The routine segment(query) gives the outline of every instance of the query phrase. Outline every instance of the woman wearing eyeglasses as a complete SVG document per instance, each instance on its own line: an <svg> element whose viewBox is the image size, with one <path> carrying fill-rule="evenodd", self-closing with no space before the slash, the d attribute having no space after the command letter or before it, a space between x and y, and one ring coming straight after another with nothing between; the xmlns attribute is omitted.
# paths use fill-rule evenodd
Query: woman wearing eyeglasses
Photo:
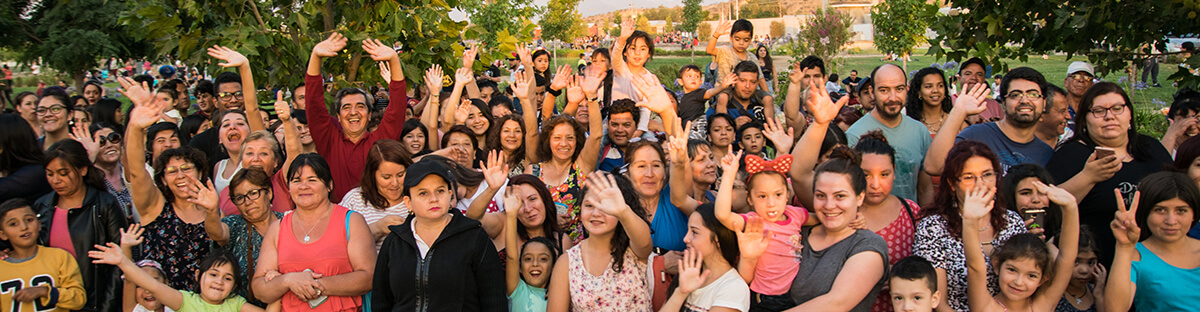
<svg viewBox="0 0 1200 312"><path fill-rule="evenodd" d="M252 295L248 286L256 264L263 238L270 226L282 217L284 213L272 210L272 202L274 198L272 176L260 168L252 167L238 171L232 178L228 196L221 196L221 201L228 197L239 213L223 217L218 206L218 195L215 190L203 185L199 191L192 193L207 212L204 224L205 231L214 242L230 251L237 259L239 263L238 268L242 271L234 293L261 307L266 305Z"/></svg>
<svg viewBox="0 0 1200 312"><path fill-rule="evenodd" d="M196 286L195 277L202 257L208 254L211 243L203 225L206 214L201 206L194 203L189 194L195 192L201 181L208 181L210 171L203 153L193 148L187 147L166 150L154 160L152 175L145 167L145 157L124 157L123 163L126 177L140 223L146 230L143 247L144 258L154 260L164 265L167 284L176 289L192 289ZM141 138L146 136L146 129L158 121L168 103L156 100L150 91L127 78L119 80L122 86L121 92L133 102L125 137ZM146 151L145 141L135 139L125 142L125 155L144 155Z"/></svg>
<svg viewBox="0 0 1200 312"><path fill-rule="evenodd" d="M968 192L980 185L994 191L1001 173L999 161L995 153L986 145L978 141L964 140L953 145L945 159L945 167L941 177L941 186L933 204L920 211L920 220L917 224L914 238L913 255L920 256L931 262L937 271L939 290L945 289L942 303L938 307L938 311L969 311L967 291L967 270L962 237L963 232L962 203ZM1013 236L1027 231L1018 213L994 203L989 213L979 221L977 226L984 253L990 256L996 246ZM996 280L996 271L988 261L988 281ZM988 289L994 294L1000 286L989 282Z"/></svg>
<svg viewBox="0 0 1200 312"><path fill-rule="evenodd" d="M260 169L270 176L273 197L268 208L278 212L286 212L292 210L293 206L285 175L280 169L289 167L291 162L303 151L299 131L292 121L291 108L279 93L275 104L275 108L282 122L281 127L285 133L284 138L287 149L285 153L274 135L268 131L262 130L250 133L241 143L240 153L235 157L239 160L237 172L253 168ZM222 190L218 190L220 201L219 205L221 212L225 215L241 214L241 210L236 207L237 203L231 200L235 194L231 188L235 185L231 177L228 186Z"/></svg>
<svg viewBox="0 0 1200 312"><path fill-rule="evenodd" d="M46 153L43 163L45 167L45 175L54 192L41 197L31 207L38 213L43 232L39 234L39 244L64 249L80 260L78 264L88 299L82 310L110 312L119 311L118 296L119 270L110 265L94 264L86 257L80 257L94 245L118 242L123 228L128 224L117 200L104 189L102 173L94 167L83 144L77 141L67 139L54 144Z"/></svg>
<svg viewBox="0 0 1200 312"><path fill-rule="evenodd" d="M65 94L58 91L46 91L39 100L35 112L44 132L44 136L40 138L41 147L45 150L55 143L62 140L70 138L70 128L69 123L71 122L73 106Z"/></svg>
<svg viewBox="0 0 1200 312"><path fill-rule="evenodd" d="M1120 86L1110 82L1099 82L1088 89L1082 96L1074 126L1075 136L1061 145L1051 158L1046 167L1056 181L1066 181L1058 185L1069 191L1079 200L1080 222L1094 231L1100 247L1100 263L1107 264L1112 263L1116 242L1109 226L1113 214L1118 211L1113 189L1118 189L1124 198L1132 198L1140 180L1149 174L1161 171L1172 162L1171 156L1157 139L1138 133L1134 117L1134 108L1132 102Z"/></svg>

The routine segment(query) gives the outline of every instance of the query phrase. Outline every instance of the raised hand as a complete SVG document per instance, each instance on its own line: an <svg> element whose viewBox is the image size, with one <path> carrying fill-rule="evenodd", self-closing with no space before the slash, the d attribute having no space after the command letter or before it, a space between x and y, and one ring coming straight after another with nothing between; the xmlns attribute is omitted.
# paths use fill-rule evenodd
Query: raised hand
<svg viewBox="0 0 1200 312"><path fill-rule="evenodd" d="M584 92L582 87L578 83L578 79L575 75L570 75L570 77L566 78L568 81L568 85L566 90L568 103L578 103L582 102L585 98Z"/></svg>
<svg viewBox="0 0 1200 312"><path fill-rule="evenodd" d="M514 96L522 100L521 103L526 103L529 99L529 88L533 86L529 79L525 75L519 74L516 75L511 87L513 91Z"/></svg>
<svg viewBox="0 0 1200 312"><path fill-rule="evenodd" d="M703 268L703 256L700 252L693 248L687 248L683 254L683 258L679 260L679 284L677 290L682 294L687 295L692 293L703 286L712 271Z"/></svg>
<svg viewBox="0 0 1200 312"><path fill-rule="evenodd" d="M587 199L592 205L606 214L614 216L618 216L630 207L625 202L622 194L618 187L615 179L611 174L605 173L591 175L586 183L590 190L596 192L597 196L588 196Z"/></svg>
<svg viewBox="0 0 1200 312"><path fill-rule="evenodd" d="M463 53L463 68L473 68L473 64L478 53L478 44L474 44L466 48Z"/></svg>
<svg viewBox="0 0 1200 312"><path fill-rule="evenodd" d="M803 75L803 70L799 62L794 62L791 67L791 71L789 73L789 77L790 83L795 84L802 87L803 78L804 74Z"/></svg>
<svg viewBox="0 0 1200 312"><path fill-rule="evenodd" d="M93 259L91 263L101 264L118 265L127 259L119 246L116 243L110 242L104 245L95 245L96 250L88 251L88 256Z"/></svg>
<svg viewBox="0 0 1200 312"><path fill-rule="evenodd" d="M506 217L510 219L516 219L519 211L524 208L524 202L521 197L514 188L510 187L508 191L504 193L503 198L504 207L506 212Z"/></svg>
<svg viewBox="0 0 1200 312"><path fill-rule="evenodd" d="M779 122L773 119L767 119L764 125L764 129L761 134L773 143L781 155L790 151L794 143L793 139L794 129L785 125L780 125Z"/></svg>
<svg viewBox="0 0 1200 312"><path fill-rule="evenodd" d="M469 68L463 67L465 68L460 68L455 71L455 83L460 87L465 85L470 82L474 80L474 75L473 71Z"/></svg>
<svg viewBox="0 0 1200 312"><path fill-rule="evenodd" d="M1047 195L1049 200L1061 207L1065 207L1069 206L1074 207L1077 202L1075 196L1066 190L1055 186L1045 184L1040 181L1034 181L1034 185L1037 192L1043 193Z"/></svg>
<svg viewBox="0 0 1200 312"><path fill-rule="evenodd" d="M725 156L721 160L720 165L724 174L731 174L735 175L739 167L739 160L741 159L742 153L740 150L734 153L732 144Z"/></svg>
<svg viewBox="0 0 1200 312"><path fill-rule="evenodd" d="M131 248L144 242L143 233L144 235L144 229L138 223L134 223L129 226L128 230L123 228L119 230L120 234L119 243L121 248Z"/></svg>
<svg viewBox="0 0 1200 312"><path fill-rule="evenodd" d="M1119 189L1114 189L1116 199L1118 208L1114 220L1110 223L1110 227L1113 233L1118 245L1131 246L1141 240L1141 229L1137 223L1136 218L1140 196L1140 191L1135 192L1132 203L1127 210L1125 201Z"/></svg>
<svg viewBox="0 0 1200 312"><path fill-rule="evenodd" d="M724 35L730 35L732 30L733 21L727 20L723 20L714 30L713 37L714 39L719 38Z"/></svg>
<svg viewBox="0 0 1200 312"><path fill-rule="evenodd" d="M140 129L145 129L157 122L162 116L163 111L170 105L168 102L155 100L148 90L148 86L144 83L139 85L129 78L122 78L119 80L123 88L118 91L130 98L134 105L133 109L129 112L129 119L127 126Z"/></svg>
<svg viewBox="0 0 1200 312"><path fill-rule="evenodd" d="M469 99L464 98L460 104L457 108L454 114L455 124L465 123L469 115L470 109L472 105Z"/></svg>
<svg viewBox="0 0 1200 312"><path fill-rule="evenodd" d="M665 113L674 109L669 96L663 88L661 83L654 76L653 81L649 81L650 77L636 75L631 78L636 90L642 100L635 105L638 107L644 107L652 111L661 115L666 115Z"/></svg>
<svg viewBox="0 0 1200 312"><path fill-rule="evenodd" d="M585 70L584 78L580 85L583 91L588 98L593 98L597 97L598 90L603 82L607 75L607 71L597 66L588 66Z"/></svg>
<svg viewBox="0 0 1200 312"><path fill-rule="evenodd" d="M377 39L367 39L362 41L362 46L365 52L367 52L374 61L388 61L398 57L396 51L389 45L383 43Z"/></svg>
<svg viewBox="0 0 1200 312"><path fill-rule="evenodd" d="M620 24L621 30L619 40L624 41L624 39L629 38L636 29L636 25L634 21L631 16L626 16L622 18L621 26Z"/></svg>
<svg viewBox="0 0 1200 312"><path fill-rule="evenodd" d="M736 84L738 80L738 75L730 74L723 77L722 80L718 81L714 88L719 89L723 89L732 86Z"/></svg>
<svg viewBox="0 0 1200 312"><path fill-rule="evenodd" d="M316 45L312 50L312 54L319 57L332 57L337 55L346 45L347 39L339 33L335 32L330 34L330 36Z"/></svg>
<svg viewBox="0 0 1200 312"><path fill-rule="evenodd" d="M817 124L829 124L837 115L840 110L849 100L849 96L844 96L835 103L831 100L829 93L823 84L819 84L813 80L809 80L809 89L813 91L808 94L807 108Z"/></svg>
<svg viewBox="0 0 1200 312"><path fill-rule="evenodd" d="M528 71L532 69L533 62L530 49L522 44L518 43L515 49L515 53L517 53L518 58Z"/></svg>
<svg viewBox="0 0 1200 312"><path fill-rule="evenodd" d="M129 77L122 77L117 79L121 87L118 91L129 99L135 106L140 105L147 105L154 102L154 95L149 90L149 86L144 82L138 82Z"/></svg>
<svg viewBox="0 0 1200 312"><path fill-rule="evenodd" d="M550 88L552 90L562 90L568 86L568 81L572 76L572 65L561 65L558 69L555 75L551 81Z"/></svg>
<svg viewBox="0 0 1200 312"><path fill-rule="evenodd" d="M488 156L482 167L482 171L486 182L490 188L499 188L507 179L509 168L506 162L505 154L503 151L493 150L488 153Z"/></svg>
<svg viewBox="0 0 1200 312"><path fill-rule="evenodd" d="M744 228L739 231L734 231L737 237L740 252L742 257L757 257L763 254L769 245L771 235L769 231L765 229L763 219L759 217L748 217L744 224Z"/></svg>
<svg viewBox="0 0 1200 312"><path fill-rule="evenodd" d="M689 162L689 158L687 154L687 136L685 132L683 137L673 136L669 137L666 145L664 146L671 162L678 164ZM689 120L689 127L691 123Z"/></svg>
<svg viewBox="0 0 1200 312"><path fill-rule="evenodd" d="M377 63L380 69L380 74L384 81L390 81L391 77L391 72L390 65L388 65L388 62L381 62L383 61Z"/></svg>
<svg viewBox="0 0 1200 312"><path fill-rule="evenodd" d="M961 206L963 211L962 215L964 222L969 221L975 221L985 218L991 211L994 203L993 198L995 194L995 188L987 187L980 183L973 188L967 191Z"/></svg>
<svg viewBox="0 0 1200 312"><path fill-rule="evenodd" d="M221 213L218 208L219 198L211 180L206 180L207 184L202 183L194 177L188 176L189 188L188 197L187 201L204 208L207 213Z"/></svg>
<svg viewBox="0 0 1200 312"><path fill-rule="evenodd" d="M73 139L81 143L85 148L88 154L89 159L94 161L99 152L100 145L93 139L88 130L82 125L75 125L71 130L70 134Z"/></svg>
<svg viewBox="0 0 1200 312"><path fill-rule="evenodd" d="M215 45L212 47L207 49L207 54L210 56L224 61L223 63L219 63L218 65L226 68L233 67L237 67L248 64L248 59L242 54L234 50L221 46Z"/></svg>
<svg viewBox="0 0 1200 312"><path fill-rule="evenodd" d="M988 88L986 83L975 84L972 88L964 88L957 97L954 102L954 109L960 109L968 115L974 115L982 113L987 109L986 102L986 98L987 94L990 94L990 88Z"/></svg>
<svg viewBox="0 0 1200 312"><path fill-rule="evenodd" d="M435 64L427 70L425 76L425 83L428 89L431 94L437 94L442 88L442 77L444 76L444 72L441 66L437 64Z"/></svg>
<svg viewBox="0 0 1200 312"><path fill-rule="evenodd" d="M283 96L283 91L277 91L276 100L274 104L274 109L278 118L283 122L289 122L292 117L292 110L290 106Z"/></svg>

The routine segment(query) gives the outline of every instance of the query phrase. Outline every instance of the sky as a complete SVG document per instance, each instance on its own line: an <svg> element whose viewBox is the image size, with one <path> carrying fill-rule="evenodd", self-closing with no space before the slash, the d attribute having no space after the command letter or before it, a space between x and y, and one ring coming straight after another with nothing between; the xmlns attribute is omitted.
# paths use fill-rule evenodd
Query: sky
<svg viewBox="0 0 1200 312"><path fill-rule="evenodd" d="M631 7L631 5L642 8L655 8L661 6L669 7L682 5L683 0L585 0L581 0L578 9L582 16L586 17L592 15L601 14ZM453 11L450 16L456 20L463 20L467 18L464 13L457 11ZM702 5L708 5L729 0L701 0ZM549 0L534 0L534 3L540 6L545 6Z"/></svg>

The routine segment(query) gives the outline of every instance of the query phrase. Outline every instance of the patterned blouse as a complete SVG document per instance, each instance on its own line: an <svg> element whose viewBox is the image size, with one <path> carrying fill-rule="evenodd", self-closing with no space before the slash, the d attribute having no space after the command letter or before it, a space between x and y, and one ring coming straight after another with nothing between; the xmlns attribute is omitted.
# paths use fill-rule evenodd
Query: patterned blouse
<svg viewBox="0 0 1200 312"><path fill-rule="evenodd" d="M898 217L885 227L876 233L886 240L888 248L888 265L889 267L901 259L912 255L915 230L913 216L917 216L920 212L920 208L917 203L911 200L899 198L906 203L911 210L912 215L911 217L908 210L902 207ZM891 312L893 309L888 283L884 283L883 287L879 293L875 302L872 307L872 312Z"/></svg>
<svg viewBox="0 0 1200 312"><path fill-rule="evenodd" d="M918 222L913 249L913 254L924 258L932 263L935 268L945 270L947 277L947 295L951 308L957 311L969 311L967 292L967 268L965 262L965 254L961 239L953 237L949 232L942 216L934 215L922 219ZM1004 216L1007 226L998 232L995 239L989 243L993 246L999 246L1012 236L1027 232L1023 221L1017 213L1007 209ZM989 292L995 295L998 291L997 277L992 267L990 256L985 255L985 263L987 263Z"/></svg>
<svg viewBox="0 0 1200 312"><path fill-rule="evenodd" d="M177 216L172 204L168 202L163 207L159 217L145 226L145 259L151 259L161 263L166 274L167 283L172 289L187 290L193 289L196 285L195 274L199 268L200 260L209 253L212 243L207 234L202 223L192 224L186 223Z"/></svg>
<svg viewBox="0 0 1200 312"><path fill-rule="evenodd" d="M569 271L569 286L572 311L605 312L651 312L651 296L647 278L647 264L637 260L632 250L625 251L621 272L614 272L611 262L607 265L602 276L596 276L589 273L584 265L581 246L577 245L567 251Z"/></svg>
<svg viewBox="0 0 1200 312"><path fill-rule="evenodd" d="M551 195L559 214L566 212L571 216L569 223L564 229L572 239L572 243L576 245L584 239L584 234L585 230L580 220L581 208L581 202L578 201L583 195L583 184L586 178L579 169L577 163L573 163L571 167L565 182L559 185L547 185ZM541 164L532 164L533 175L541 179L545 179L542 175Z"/></svg>

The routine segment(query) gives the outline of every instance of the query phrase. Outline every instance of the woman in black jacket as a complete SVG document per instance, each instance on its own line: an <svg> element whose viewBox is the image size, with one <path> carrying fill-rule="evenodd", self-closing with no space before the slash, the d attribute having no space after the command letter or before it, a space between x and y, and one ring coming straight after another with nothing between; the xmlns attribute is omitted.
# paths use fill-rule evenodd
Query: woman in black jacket
<svg viewBox="0 0 1200 312"><path fill-rule="evenodd" d="M38 213L42 226L38 244L67 250L77 259L87 296L87 302L82 311L120 312L120 271L111 265L93 264L85 253L95 245L103 245L107 243L119 243L121 229L127 226L127 220L117 199L107 192L102 181L102 172L93 166L83 145L75 140L67 139L55 143L47 150L44 164L46 177L54 191L38 199L33 205L33 210Z"/></svg>
<svg viewBox="0 0 1200 312"><path fill-rule="evenodd" d="M467 218L454 208L455 181L452 174L443 165L431 160L424 160L411 165L404 179L403 200L411 212L405 223L389 227L391 232L384 240L374 272L372 299L372 311L507 311L507 302L500 260L491 241L478 221Z"/></svg>

